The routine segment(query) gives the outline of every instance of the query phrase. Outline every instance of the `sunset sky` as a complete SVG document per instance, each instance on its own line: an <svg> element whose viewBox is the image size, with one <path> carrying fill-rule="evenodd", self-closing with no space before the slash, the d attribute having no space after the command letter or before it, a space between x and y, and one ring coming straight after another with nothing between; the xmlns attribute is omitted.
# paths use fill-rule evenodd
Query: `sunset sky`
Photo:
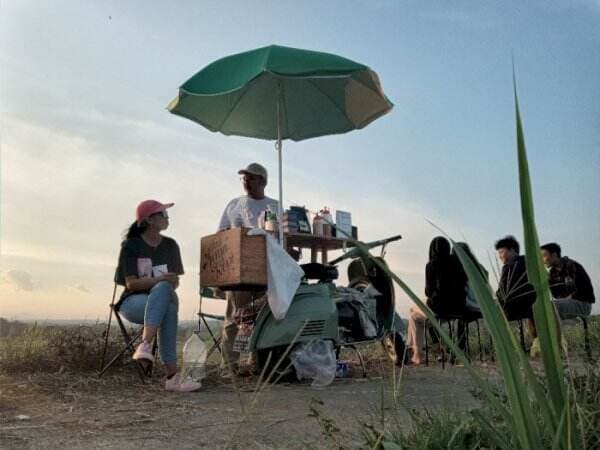
<svg viewBox="0 0 600 450"><path fill-rule="evenodd" d="M183 82L211 61L226 55L272 44L332 52L368 65L378 72L384 89L396 108L360 132L284 144L284 184L286 203L302 204L315 211L325 205L351 212L361 239L374 240L401 233L404 239L390 246L387 262L421 295L429 241L439 233L426 221L430 219L458 240L467 240L486 267L496 239L510 233L522 240L518 193L511 61L514 57L531 170L540 242L559 241L565 254L584 264L600 295L600 0L513 2L350 0L336 2L248 1L103 1L99 2L2 0L0 4L0 195L0 316L15 319L106 319L121 235L133 220L136 203L147 198L176 203L167 234L180 242L186 274L182 279L180 320L195 319L197 303L199 238L214 232L227 201L243 192L236 170L256 160L267 167L272 177L266 193L276 198L276 155L272 142L214 134L194 123L168 113L165 108ZM405 316L411 302L398 291L397 308Z"/></svg>

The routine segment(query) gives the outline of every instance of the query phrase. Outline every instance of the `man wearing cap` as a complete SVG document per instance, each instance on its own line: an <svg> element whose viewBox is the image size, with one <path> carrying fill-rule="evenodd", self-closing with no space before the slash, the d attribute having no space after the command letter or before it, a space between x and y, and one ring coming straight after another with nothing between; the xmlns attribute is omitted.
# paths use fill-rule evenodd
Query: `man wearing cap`
<svg viewBox="0 0 600 450"><path fill-rule="evenodd" d="M265 195L265 189L268 179L267 170L261 165L257 163L252 163L237 172L242 176L243 187L246 195L235 198L228 203L224 211L219 224L219 231L239 227L256 228L259 224L259 218L264 214L265 210L270 209L274 212L278 212L278 201ZM222 344L225 369L230 369L234 372L238 372L240 353L234 350L234 342L238 332L239 325L235 319L237 309L250 304L254 301L264 296L265 292L230 291L227 295L227 308L224 322Z"/></svg>
<svg viewBox="0 0 600 450"><path fill-rule="evenodd" d="M267 170L261 165L257 163L251 163L245 168L238 171L242 178L243 185L246 195L235 198L229 202L224 211L219 226L219 230L241 227L254 228L258 226L258 219L269 207L273 212L277 212L278 204L277 200L265 196L265 189L268 179Z"/></svg>

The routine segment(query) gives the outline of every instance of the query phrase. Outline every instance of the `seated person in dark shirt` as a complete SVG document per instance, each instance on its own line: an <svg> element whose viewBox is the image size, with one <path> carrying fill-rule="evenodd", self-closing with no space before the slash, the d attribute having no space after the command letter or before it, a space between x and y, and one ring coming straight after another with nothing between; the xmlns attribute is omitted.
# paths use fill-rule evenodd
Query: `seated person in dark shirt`
<svg viewBox="0 0 600 450"><path fill-rule="evenodd" d="M161 234L169 225L169 218L166 210L174 204L163 204L154 200L147 200L140 203L136 210L136 221L130 226L122 243L119 258L119 262L114 281L126 287L115 308L130 322L144 325L142 339L133 355L133 359L145 363L153 363L152 343L158 334L159 353L166 370L167 379L165 385L166 390L188 392L200 389L201 384L183 375L178 371L176 346L178 319L178 298L175 291L179 284L179 276L184 273L179 247L175 240Z"/></svg>
<svg viewBox="0 0 600 450"><path fill-rule="evenodd" d="M549 243L541 246L542 258L544 263L549 269L549 282L554 304L561 319L565 319L583 316L590 316L592 305L595 301L594 291L590 278L581 264L565 256L561 257L561 247L556 243Z"/></svg>
<svg viewBox="0 0 600 450"><path fill-rule="evenodd" d="M425 291L427 306L439 317L463 315L465 311L467 278L458 259L451 252L450 242L445 237L437 237L432 240L429 250L429 261L426 266L426 274ZM426 316L417 306L410 308L407 345L411 353L410 362L414 365L420 365L422 358L422 351L424 336L424 327Z"/></svg>
<svg viewBox="0 0 600 450"><path fill-rule="evenodd" d="M529 282L527 273L525 257L519 254L520 246L517 240L512 236L507 236L495 242L495 247L499 258L503 264L497 292L497 297L503 308L506 316L509 321L521 319L527 319L529 333L534 341L537 339L537 332L535 326L532 307L536 300L536 293L534 288Z"/></svg>

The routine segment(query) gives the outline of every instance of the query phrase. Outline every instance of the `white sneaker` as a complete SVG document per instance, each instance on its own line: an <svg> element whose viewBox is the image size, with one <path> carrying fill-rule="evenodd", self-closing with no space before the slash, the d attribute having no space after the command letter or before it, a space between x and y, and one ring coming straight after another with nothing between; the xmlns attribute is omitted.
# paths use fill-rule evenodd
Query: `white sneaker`
<svg viewBox="0 0 600 450"><path fill-rule="evenodd" d="M189 376L184 378L180 373L176 373L172 378L166 380L165 385L165 389L169 391L182 392L191 392L199 390L202 386L200 382L196 382Z"/></svg>
<svg viewBox="0 0 600 450"><path fill-rule="evenodd" d="M135 360L147 360L154 363L154 357L152 353L152 344L142 341L138 346L135 351L132 358Z"/></svg>

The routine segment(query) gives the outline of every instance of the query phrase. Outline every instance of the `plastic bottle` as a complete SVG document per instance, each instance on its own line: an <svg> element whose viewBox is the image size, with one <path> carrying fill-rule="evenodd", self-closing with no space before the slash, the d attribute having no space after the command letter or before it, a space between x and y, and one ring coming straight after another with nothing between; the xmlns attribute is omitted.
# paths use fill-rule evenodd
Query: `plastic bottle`
<svg viewBox="0 0 600 450"><path fill-rule="evenodd" d="M267 205L265 229L268 231L278 232L278 226L277 213L271 210L271 206Z"/></svg>
<svg viewBox="0 0 600 450"><path fill-rule="evenodd" d="M322 218L323 224L323 231L322 235L327 236L331 236L332 227L333 223L333 218L328 207L326 206L321 209L320 213L319 213Z"/></svg>
<svg viewBox="0 0 600 450"><path fill-rule="evenodd" d="M323 236L323 228L324 222L322 218L319 214L316 214L313 220L313 234L316 236Z"/></svg>
<svg viewBox="0 0 600 450"><path fill-rule="evenodd" d="M197 333L193 333L186 341L183 347L183 368L185 375L190 376L195 381L200 381L206 377L205 368L207 357L207 349L205 343L200 338Z"/></svg>

